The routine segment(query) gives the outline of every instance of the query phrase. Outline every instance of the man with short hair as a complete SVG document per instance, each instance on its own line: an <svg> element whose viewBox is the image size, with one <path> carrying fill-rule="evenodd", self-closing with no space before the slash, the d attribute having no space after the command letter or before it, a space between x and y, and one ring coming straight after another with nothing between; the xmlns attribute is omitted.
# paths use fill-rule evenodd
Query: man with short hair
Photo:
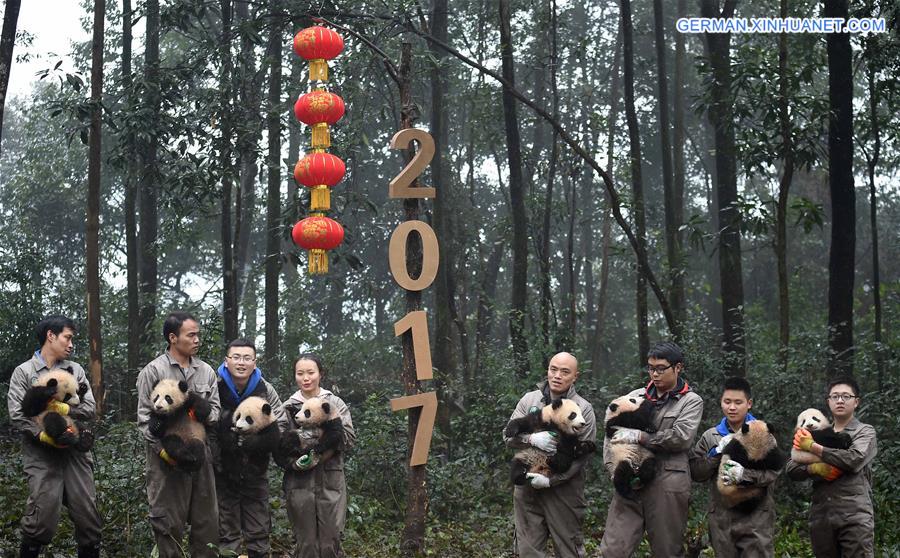
<svg viewBox="0 0 900 558"><path fill-rule="evenodd" d="M514 488L515 551L520 558L546 558L548 535L552 536L557 558L584 557L585 553L582 531L582 522L587 503L584 495L585 465L593 454L587 454L575 460L567 472L549 477L528 473L528 483ZM586 425L578 433L579 441L596 442L596 420L592 405L575 392L574 384L579 376L577 358L566 352L559 352L549 362L546 379L537 384L537 389L527 393L521 398L510 418L511 421L541 409L556 399L566 398L575 402L581 410ZM519 450L532 446L548 453L555 453L558 440L549 432L538 432L530 434L522 434L511 438L504 436L504 441L508 447Z"/></svg>
<svg viewBox="0 0 900 558"><path fill-rule="evenodd" d="M191 524L189 555L193 558L215 558L218 553L207 544L218 545L218 515L211 453L207 444L206 460L200 470L192 473L179 469L177 464L163 449L159 440L149 432L149 422L153 405L149 397L156 384L164 378L187 382L189 391L209 401L211 412L205 426L209 438L218 419L220 407L216 373L207 363L195 358L200 345L200 328L196 319L186 312L171 312L163 324L163 335L168 344L167 350L144 367L139 374L137 381L138 407L137 411L138 425L146 440L146 485L150 511L150 521L160 558L180 558L185 555L180 545L186 524Z"/></svg>
<svg viewBox="0 0 900 558"><path fill-rule="evenodd" d="M240 403L252 396L264 398L271 407L273 416L280 431L286 431L288 424L281 401L273 386L263 378L261 371L256 366L257 357L255 345L247 339L235 339L229 343L226 349L226 359L218 369L218 391L222 409L219 421L218 438L219 451L215 458L216 491L219 513L219 536L222 549L238 553L243 538L248 558L263 558L269 556L270 548L269 537L271 522L267 471L270 455L252 455L242 450L239 437L231 430L233 413Z"/></svg>
<svg viewBox="0 0 900 558"><path fill-rule="evenodd" d="M796 481L812 480L812 495L809 518L812 550L816 557L874 557L874 511L872 493L872 463L877 453L877 440L874 428L858 420L854 414L860 403L860 387L852 377L840 377L829 381L826 391L826 401L833 418L833 429L850 435L851 443L849 449L826 448L815 442L807 430L801 429L796 432L793 447L816 454L823 461L805 466L789 460L786 469L789 478Z"/></svg>
<svg viewBox="0 0 900 558"><path fill-rule="evenodd" d="M749 411L753 405L751 386L745 378L733 377L725 380L720 400L721 409L724 416L718 424L703 433L694 448L690 458L690 469L693 480L700 482L711 481L708 518L709 538L716 556L725 558L774 556L774 540L775 508L773 496L773 488L779 471L748 469L733 461L723 481L727 484L739 484L743 487L760 487L766 491L762 501L749 513L728 508L715 486L723 451L734 435L746 423L756 419Z"/></svg>
<svg viewBox="0 0 900 558"><path fill-rule="evenodd" d="M626 557L631 555L646 530L653 556L658 558L683 556L683 536L687 521L691 482L689 472L688 455L702 416L703 400L691 388L681 375L684 368L684 354L679 346L671 342L661 342L653 346L648 353L649 384L629 393L631 397L645 398L653 403L653 421L656 431L652 433L626 428L619 428L610 441L604 440L604 462L608 471L611 463L610 443L638 443L655 453L657 470L654 481L639 490L634 500L624 498L615 492L609 507L604 534L599 553L606 558Z"/></svg>
<svg viewBox="0 0 900 558"><path fill-rule="evenodd" d="M72 320L64 316L55 315L44 318L35 326L40 348L30 360L16 367L11 377L7 401L11 424L24 435L21 456L29 488L29 495L21 524L22 539L19 554L20 558L38 558L44 545L50 544L59 524L62 505L65 503L74 526L78 558L99 558L102 525L96 502L92 454L59 445L32 419L23 415L22 402L26 393L40 374L56 369L61 369L73 374L79 386L79 404L70 406L64 403L56 405L55 411L79 421L89 421L95 419L95 403L87 376L80 365L70 360L76 328Z"/></svg>

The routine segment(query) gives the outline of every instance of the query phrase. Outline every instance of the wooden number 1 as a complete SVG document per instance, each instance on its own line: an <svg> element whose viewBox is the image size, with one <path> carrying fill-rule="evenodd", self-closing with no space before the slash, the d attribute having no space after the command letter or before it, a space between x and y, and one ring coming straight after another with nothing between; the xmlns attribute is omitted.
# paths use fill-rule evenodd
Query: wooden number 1
<svg viewBox="0 0 900 558"><path fill-rule="evenodd" d="M392 412L411 408L422 407L422 411L420 415L411 454L410 466L425 465L430 448L437 409L437 400L435 392L427 392L419 394L390 399Z"/></svg>
<svg viewBox="0 0 900 558"><path fill-rule="evenodd" d="M421 310L410 312L400 320L394 324L395 336L399 336L408 331L411 331L416 369L416 375L418 380L428 380L433 379L432 360L430 350L430 345L426 312Z"/></svg>
<svg viewBox="0 0 900 558"><path fill-rule="evenodd" d="M412 160L405 167L389 184L389 198L435 198L435 188L422 186L413 188L409 186L425 169L430 164L435 152L434 138L424 130L415 128L407 128L397 132L391 140L390 145L391 149L406 149L414 139L419 142L419 148Z"/></svg>

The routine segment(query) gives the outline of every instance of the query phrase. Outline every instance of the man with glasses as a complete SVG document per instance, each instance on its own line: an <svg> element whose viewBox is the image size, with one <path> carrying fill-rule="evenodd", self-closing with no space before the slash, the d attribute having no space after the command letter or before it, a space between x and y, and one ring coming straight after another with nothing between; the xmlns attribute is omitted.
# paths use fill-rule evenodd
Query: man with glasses
<svg viewBox="0 0 900 558"><path fill-rule="evenodd" d="M582 532L582 520L588 505L584 495L585 465L594 454L588 454L575 460L565 473L550 476L529 473L526 485L514 487L514 547L518 558L546 558L548 537L552 536L557 558L578 558L586 555ZM578 404L586 424L578 433L579 440L594 442L596 438L596 420L592 405L577 393L574 386L579 374L577 358L566 352L561 352L550 358L546 378L537 384L536 389L525 394L510 417L510 421L537 411L555 399L566 398ZM506 445L514 449L523 449L531 446L551 454L555 453L558 440L548 431L503 438Z"/></svg>
<svg viewBox="0 0 900 558"><path fill-rule="evenodd" d="M219 511L219 535L221 548L238 553L242 538L249 558L269 557L271 522L267 473L270 455L250 455L242 451L239 438L232 430L232 415L240 403L251 396L263 398L268 402L280 430L287 430L288 424L279 395L256 366L257 357L255 345L247 339L235 339L229 343L226 349L226 358L218 370L218 391L222 409L219 425L218 441L219 449L215 457L216 489Z"/></svg>
<svg viewBox="0 0 900 558"><path fill-rule="evenodd" d="M834 431L847 433L851 438L851 447L845 450L824 447L814 441L809 432L804 429L798 430L794 438L794 447L818 455L823 461L805 466L789 460L786 470L790 479L797 481L812 479L813 486L809 520L813 553L818 557L874 557L874 512L872 496L872 463L877 452L876 432L872 426L861 422L854 415L860 401L860 389L854 378L844 377L834 379L828 383L826 393L827 403L832 415Z"/></svg>
<svg viewBox="0 0 900 558"><path fill-rule="evenodd" d="M208 435L213 434L220 410L219 396L216 384L216 373L208 364L196 357L200 344L200 329L197 320L187 312L172 312L163 323L163 335L168 344L167 350L149 363L140 371L137 381L138 407L137 411L138 425L146 441L146 487L150 510L149 519L158 550L158 558L181 558L188 555L194 558L214 558L219 554L207 545L218 545L218 515L211 453L207 447L205 462L198 472L186 472L178 468L178 464L164 451L159 440L149 432L149 422L153 404L149 398L153 389L160 380L167 378L186 382L190 391L210 402L211 412L205 425ZM180 546L187 523L191 525L189 553Z"/></svg>
<svg viewBox="0 0 900 558"><path fill-rule="evenodd" d="M649 433L634 429L619 428L610 441L604 441L604 460L607 464L612 460L608 444L625 443L638 443L655 453L657 464L656 477L651 483L639 489L634 500L624 498L615 492L609 507L604 534L599 553L606 558L627 557L631 555L646 530L653 557L682 557L683 535L687 520L691 481L689 473L689 453L702 416L703 401L681 376L684 366L684 356L680 346L670 342L659 342L648 351L649 382L645 387L632 391L629 396L645 398L654 404L653 422L657 432Z"/></svg>

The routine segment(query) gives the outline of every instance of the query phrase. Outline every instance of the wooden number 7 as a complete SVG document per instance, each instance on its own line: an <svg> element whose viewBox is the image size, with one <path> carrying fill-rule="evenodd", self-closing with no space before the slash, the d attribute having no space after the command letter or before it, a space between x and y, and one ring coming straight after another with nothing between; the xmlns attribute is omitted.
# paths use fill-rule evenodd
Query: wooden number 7
<svg viewBox="0 0 900 558"><path fill-rule="evenodd" d="M414 359L416 367L416 375L418 380L429 380L433 378L432 362L430 350L426 312L421 310L410 312L394 324L395 336L399 336L409 331L411 331L414 354Z"/></svg>
<svg viewBox="0 0 900 558"><path fill-rule="evenodd" d="M435 188L422 186L411 189L410 184L419 176L430 163L435 153L434 138L424 130L415 128L407 128L397 132L391 140L390 145L391 149L406 149L413 140L419 141L419 149L413 158L406 166L389 184L389 198L435 198Z"/></svg>
<svg viewBox="0 0 900 558"><path fill-rule="evenodd" d="M427 461L427 457L430 449L437 408L436 392L427 392L419 394L390 399L391 408L393 412L411 408L422 407L417 427L410 460L410 466L424 465Z"/></svg>

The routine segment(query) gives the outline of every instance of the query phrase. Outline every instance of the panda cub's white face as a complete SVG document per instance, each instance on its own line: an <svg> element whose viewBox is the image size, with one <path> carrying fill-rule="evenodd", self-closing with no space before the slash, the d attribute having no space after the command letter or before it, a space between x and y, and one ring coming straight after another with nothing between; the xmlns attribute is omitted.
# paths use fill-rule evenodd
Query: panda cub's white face
<svg viewBox="0 0 900 558"><path fill-rule="evenodd" d="M55 385L57 389L53 397L56 400L73 406L80 404L80 399L78 395L78 386L73 374L65 370L57 368L45 373L39 376L33 385L38 386L50 386Z"/></svg>
<svg viewBox="0 0 900 558"><path fill-rule="evenodd" d="M586 421L578 404L569 399L561 399L554 402L550 405L545 406L542 412L544 421L555 424L561 431L571 435L577 435L580 430L585 426Z"/></svg>
<svg viewBox="0 0 900 558"><path fill-rule="evenodd" d="M241 434L249 434L257 432L267 427L273 422L272 409L266 400L260 397L252 396L242 402L235 411L233 417L233 430Z"/></svg>
<svg viewBox="0 0 900 558"><path fill-rule="evenodd" d="M335 417L334 408L330 403L318 397L314 397L306 400L299 411L295 414L294 418L297 424L302 427L317 426Z"/></svg>
<svg viewBox="0 0 900 558"><path fill-rule="evenodd" d="M154 388L150 395L151 403L155 412L159 414L168 414L178 409L184 404L187 399L187 395L188 387L186 382L167 378L159 381Z"/></svg>
<svg viewBox="0 0 900 558"><path fill-rule="evenodd" d="M798 415L797 421L795 429L803 428L812 431L822 430L831 427L831 423L823 413L813 407L805 410Z"/></svg>

